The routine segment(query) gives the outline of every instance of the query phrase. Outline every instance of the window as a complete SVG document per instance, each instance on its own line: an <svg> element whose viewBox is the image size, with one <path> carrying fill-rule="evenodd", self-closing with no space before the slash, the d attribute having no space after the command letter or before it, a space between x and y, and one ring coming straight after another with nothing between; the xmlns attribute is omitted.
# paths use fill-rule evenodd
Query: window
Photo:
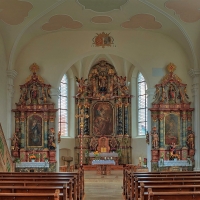
<svg viewBox="0 0 200 200"><path fill-rule="evenodd" d="M138 85L138 135L145 135L147 130L147 110L148 112L147 105L147 93L146 95L147 86L146 82L141 72L140 74L139 72L138 77L137 83Z"/></svg>
<svg viewBox="0 0 200 200"><path fill-rule="evenodd" d="M60 86L59 88L60 92L58 103L59 113L59 130L61 131L61 135L64 136L68 136L68 81L67 76L65 73L61 81Z"/></svg>

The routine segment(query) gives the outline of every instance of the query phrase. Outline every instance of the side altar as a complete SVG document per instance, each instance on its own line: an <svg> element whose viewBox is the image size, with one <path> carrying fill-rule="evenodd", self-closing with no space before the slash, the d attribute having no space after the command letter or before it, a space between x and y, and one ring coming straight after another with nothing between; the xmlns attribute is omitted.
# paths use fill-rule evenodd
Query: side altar
<svg viewBox="0 0 200 200"><path fill-rule="evenodd" d="M164 164L164 169L162 165L162 169L169 170L176 167L176 170L191 170L194 168L195 142L195 135L192 129L192 113L194 109L190 107L189 97L186 91L187 84L182 83L182 81L174 72L176 68L175 64L170 63L167 67L168 72L162 79L160 83L155 85L156 89L154 100L150 109L151 113L152 121L152 130L150 134L147 134L147 139L150 135L152 139L151 148L151 164L152 162L151 170L154 171L161 170L161 165L157 165L162 161ZM173 167L169 165L173 163ZM190 164L187 163L190 161Z"/></svg>
<svg viewBox="0 0 200 200"><path fill-rule="evenodd" d="M51 84L45 84L43 78L37 74L39 67L35 62L30 67L31 74L26 80L24 85L20 85L20 94L19 101L16 105L16 108L12 110L15 114L15 133L11 139L12 141L11 152L13 159L17 161L16 164L16 171L19 171L20 165L23 170L30 171L33 167L40 168L40 172L43 165L43 170L48 171L56 171L56 153L55 130L55 118L57 110L54 107L54 103L50 102L51 97L50 92L51 88ZM34 163L30 162L32 158L36 159ZM48 159L48 164L44 161Z"/></svg>
<svg viewBox="0 0 200 200"><path fill-rule="evenodd" d="M77 93L75 97L76 105L76 116L80 116L76 120L77 128L75 142L75 164L77 168L81 164L79 163L86 165L91 164L94 158L90 152L98 152L100 159L104 160L108 158L112 158L116 164L126 164L131 163L131 153L132 149L131 145L130 122L130 110L131 96L129 92L128 84L126 78L118 75L115 68L105 60L102 60L92 66L88 74L88 78L76 78L78 87ZM107 153L107 156L103 156L103 153ZM112 152L116 152L112 156Z"/></svg>

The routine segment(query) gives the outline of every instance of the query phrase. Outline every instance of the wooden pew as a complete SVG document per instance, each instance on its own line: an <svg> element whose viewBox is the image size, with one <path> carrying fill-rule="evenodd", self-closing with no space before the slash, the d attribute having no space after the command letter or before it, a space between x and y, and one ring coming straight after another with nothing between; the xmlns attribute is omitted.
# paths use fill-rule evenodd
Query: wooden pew
<svg viewBox="0 0 200 200"><path fill-rule="evenodd" d="M173 185L177 184L181 186L182 185L187 185L191 184L196 185L200 184L200 176L198 177L194 177L194 180L192 176L186 178L178 177L160 177L160 179L159 180L156 176L154 180L152 176L149 180L149 178L143 179L142 180L136 177L135 180L135 191L134 195L135 199L138 199L140 191L140 186L139 188L140 183L144 183L146 186L151 185L149 186L157 185L155 186L162 185Z"/></svg>
<svg viewBox="0 0 200 200"><path fill-rule="evenodd" d="M200 191L185 191L169 192L156 192L152 191L152 188L148 188L148 200L162 200L160 199L165 200L189 200L200 199Z"/></svg>
<svg viewBox="0 0 200 200"><path fill-rule="evenodd" d="M142 182L141 184L140 182L140 198L137 199L144 200L148 200L148 189L150 188L155 192L176 192L185 191L183 192L192 191L200 191L200 184L198 185L158 185L154 186L150 185L146 185Z"/></svg>
<svg viewBox="0 0 200 200"><path fill-rule="evenodd" d="M60 191L56 189L54 193L0 193L0 199L5 200L14 200L12 199L19 200L36 200L34 199L41 200L60 200Z"/></svg>
<svg viewBox="0 0 200 200"><path fill-rule="evenodd" d="M28 185L38 185L42 186L42 184L50 185L54 185L54 183L62 185L65 183L67 184L67 192L68 196L72 196L75 200L79 199L79 200L83 199L84 195L84 172L83 168L79 168L78 172L74 172L50 173L44 172L40 173L36 173L22 172L23 173L18 172L14 172L8 173L0 172L0 182L3 181L8 181L6 182L6 186L7 185L11 184L11 183L8 182L9 179L11 181L13 186L14 185L22 185L20 181L22 180L24 182L23 186L24 185L30 184ZM73 187L73 191L69 189ZM0 183L0 185L5 183L5 182L4 183ZM28 183L27 181L32 181ZM49 182L44 182L47 181Z"/></svg>
<svg viewBox="0 0 200 200"><path fill-rule="evenodd" d="M135 178L138 177L145 177L144 180L147 177L179 177L179 179L190 179L189 177L193 176L191 177L194 179L199 179L198 176L200 176L200 172L198 171L177 172L139 172L133 172L133 170L129 169L127 169L126 166L123 170L123 194L124 198L129 200L130 198L131 200L135 197L135 193L137 193L137 191L135 185ZM181 178L180 178L181 176L185 176ZM197 178L193 178L194 176Z"/></svg>

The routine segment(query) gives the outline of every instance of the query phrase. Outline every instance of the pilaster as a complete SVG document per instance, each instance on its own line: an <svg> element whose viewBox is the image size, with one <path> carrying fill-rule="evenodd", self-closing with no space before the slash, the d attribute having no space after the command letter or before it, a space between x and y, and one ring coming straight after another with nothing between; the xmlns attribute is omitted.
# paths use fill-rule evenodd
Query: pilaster
<svg viewBox="0 0 200 200"><path fill-rule="evenodd" d="M7 70L7 135L5 135L8 147L11 146L11 141L9 140L8 139L12 137L12 115L11 111L12 107L12 100L14 92L14 79L16 78L17 74L18 73L14 70Z"/></svg>
<svg viewBox="0 0 200 200"><path fill-rule="evenodd" d="M152 127L154 126L154 122L151 118L151 111L148 110L148 115L147 120L148 124L147 124L149 132L149 145L147 147L147 165L149 169L150 171L151 169L151 145L152 143L150 134L151 132ZM153 101L153 99L155 92L155 88L148 88L146 92L148 96L148 108L150 108Z"/></svg>
<svg viewBox="0 0 200 200"><path fill-rule="evenodd" d="M57 111L56 115L55 120L54 124L55 122L55 130L56 146L56 161L57 159L56 166L56 172L59 172L59 148L58 137L58 133L59 129L58 124L59 115ZM54 101L55 107L56 108L58 108L58 100L60 92L61 91L57 88L51 88L51 96L53 103Z"/></svg>
<svg viewBox="0 0 200 200"><path fill-rule="evenodd" d="M200 99L200 89L199 85L200 81L200 70L189 69L189 75L191 76L193 81L192 86L192 91L194 103L194 107L195 109L193 113L193 119L194 123L193 124L193 128L195 135L195 151L196 151L194 159L195 159L195 166L194 170L197 171L199 171L200 169L200 159L199 155L200 151L200 145L199 147L200 141L200 134L199 136L200 125L199 121L200 117L200 103L199 105Z"/></svg>

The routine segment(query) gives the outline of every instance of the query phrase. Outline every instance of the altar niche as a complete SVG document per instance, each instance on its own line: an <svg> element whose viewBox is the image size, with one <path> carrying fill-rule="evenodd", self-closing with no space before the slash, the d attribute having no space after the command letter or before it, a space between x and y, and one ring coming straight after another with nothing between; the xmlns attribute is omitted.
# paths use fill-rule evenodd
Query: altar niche
<svg viewBox="0 0 200 200"><path fill-rule="evenodd" d="M76 105L76 115L80 115L82 109L84 110L84 114L90 116L84 119L83 135L83 141L81 138L81 119L77 118L76 120L77 128L76 136L75 155L75 164L78 166L80 163L80 155L81 141L83 142L82 145L84 152L83 164L89 164L89 152L96 151L101 151L101 149L97 149L97 145L95 141L104 136L108 142L108 149L106 149L107 152L120 151L121 156L119 163L122 164L126 164L131 163L131 146L130 123L130 111L131 95L129 94L129 90L126 78L118 75L114 67L105 60L101 60L90 69L87 79L82 78L76 78L77 83L78 87L78 91L75 97ZM114 143L114 139L116 141L116 145L113 147Z"/></svg>
<svg viewBox="0 0 200 200"><path fill-rule="evenodd" d="M23 85L20 85L20 94L19 101L16 105L16 108L12 110L15 114L15 132L12 139L12 155L16 161L16 158L23 163L30 162L30 157L31 155L36 157L36 162L44 162L47 158L49 162L49 166L48 170L52 171L56 171L56 161L55 157L56 153L55 138L55 115L57 111L54 107L54 103L51 102L51 98L50 93L51 85L45 84L43 78L37 74L39 67L35 62L30 67L31 74ZM45 169L40 169L40 171L45 170L48 168L43 168ZM17 171L22 170L18 168ZM23 166L27 166L26 164Z"/></svg>
<svg viewBox="0 0 200 200"><path fill-rule="evenodd" d="M180 160L179 164L185 162L180 162L183 161L190 160L191 164L187 166L184 170L191 170L194 166L194 157L195 153L194 142L194 133L192 130L192 113L194 109L190 107L189 96L187 95L186 88L187 84L182 83L181 79L174 73L176 66L171 63L167 66L168 73L169 74L165 75L159 84L155 85L156 89L154 100L150 109L152 118L152 130L151 134L152 138L151 150L152 162L152 171L157 171L159 166L158 167L158 162L161 158L164 162L169 160L173 161L177 159ZM157 135L157 137L153 136Z"/></svg>

